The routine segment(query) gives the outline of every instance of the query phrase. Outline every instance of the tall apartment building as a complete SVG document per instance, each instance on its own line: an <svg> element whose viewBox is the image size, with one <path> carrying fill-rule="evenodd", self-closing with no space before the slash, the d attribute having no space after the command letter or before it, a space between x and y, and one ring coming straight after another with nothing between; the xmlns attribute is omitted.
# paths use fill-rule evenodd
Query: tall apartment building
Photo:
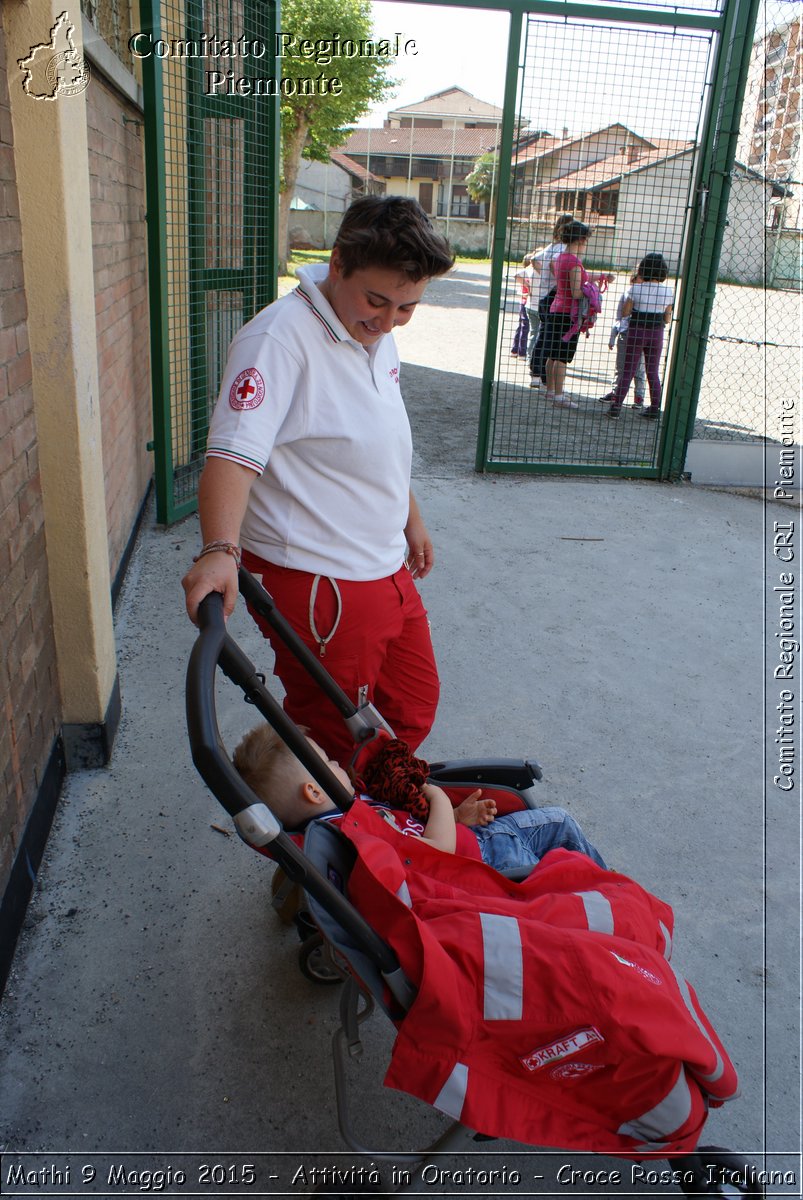
<svg viewBox="0 0 803 1200"><path fill-rule="evenodd" d="M775 201L767 223L773 227L781 223L783 206L783 225L799 229L803 224L803 207L801 203L801 63L803 55L801 41L801 20L798 15L795 20L780 24L755 40L744 104L737 159L771 180L786 183L791 191L783 201Z"/></svg>

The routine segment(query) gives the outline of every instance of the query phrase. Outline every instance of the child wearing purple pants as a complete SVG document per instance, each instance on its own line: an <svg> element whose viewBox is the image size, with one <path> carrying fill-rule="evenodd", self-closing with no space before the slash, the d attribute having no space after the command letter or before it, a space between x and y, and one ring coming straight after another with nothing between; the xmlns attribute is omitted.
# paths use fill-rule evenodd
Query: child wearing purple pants
<svg viewBox="0 0 803 1200"><path fill-rule="evenodd" d="M654 419L659 416L661 405L661 386L659 370L665 327L670 322L673 304L673 290L664 283L669 273L663 255L653 252L644 256L637 269L638 281L630 286L630 297L623 305L622 316L629 319L625 345L624 362L607 416L614 419L619 418L622 406L643 353L650 396L650 406L644 410L643 416Z"/></svg>

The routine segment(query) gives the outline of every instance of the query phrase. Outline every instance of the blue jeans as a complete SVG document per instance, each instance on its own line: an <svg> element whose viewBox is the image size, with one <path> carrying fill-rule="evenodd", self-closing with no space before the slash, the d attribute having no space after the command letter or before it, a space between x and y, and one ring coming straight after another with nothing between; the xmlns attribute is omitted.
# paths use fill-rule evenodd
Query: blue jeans
<svg viewBox="0 0 803 1200"><path fill-rule="evenodd" d="M540 322L539 312L537 308L526 307L526 312L529 324L529 332L527 346L527 358L529 363L537 339Z"/></svg>
<svg viewBox="0 0 803 1200"><path fill-rule="evenodd" d="M596 849L586 838L579 826L566 811L558 807L538 807L499 816L488 825L472 827L472 832L477 839L484 862L498 870L503 870L536 865L550 849L563 848L584 853L598 865L606 869L606 865Z"/></svg>
<svg viewBox="0 0 803 1200"><path fill-rule="evenodd" d="M519 322L515 333L511 350L511 354L523 357L526 355L529 329L529 322L525 305L521 302L519 313Z"/></svg>

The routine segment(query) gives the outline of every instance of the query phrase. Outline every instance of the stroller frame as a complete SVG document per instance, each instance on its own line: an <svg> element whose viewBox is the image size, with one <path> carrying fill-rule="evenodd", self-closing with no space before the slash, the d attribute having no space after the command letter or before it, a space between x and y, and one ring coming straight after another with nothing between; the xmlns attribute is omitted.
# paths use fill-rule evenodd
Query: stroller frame
<svg viewBox="0 0 803 1200"><path fill-rule="evenodd" d="M312 822L302 850L236 771L219 732L215 701L215 681L218 669L243 692L245 701L254 705L342 812L347 812L354 798L338 780L265 686L265 679L226 630L221 595L212 592L199 607L199 633L190 656L186 684L186 716L193 761L202 778L233 821L238 834L249 846L274 859L287 877L305 891L312 916L345 980L340 1005L340 1025L332 1036L335 1094L339 1128L345 1144L360 1155L395 1162L411 1159L419 1169L431 1154L457 1150L487 1139L456 1120L430 1145L419 1151L378 1151L363 1145L352 1129L346 1080L346 1062L360 1059L362 1049L358 1027L371 1016L377 1000L391 1019L400 1019L411 1005L417 992L402 970L395 953L345 897L345 883L355 850L341 832L329 823ZM274 606L272 598L245 569L239 569L239 588L251 607L262 614L339 709L357 744L388 725L367 700L357 706L349 699ZM715 1147L700 1147L692 1154L670 1158L671 1166L691 1177L693 1183L680 1185L687 1195L765 1195L757 1178L744 1182L744 1159ZM518 790L525 806L536 807L534 784L543 776L537 763L506 759L483 761L451 761L432 765L432 777L439 782ZM412 1170L395 1195L412 1189L416 1182ZM711 1164L718 1166L721 1178L712 1180Z"/></svg>

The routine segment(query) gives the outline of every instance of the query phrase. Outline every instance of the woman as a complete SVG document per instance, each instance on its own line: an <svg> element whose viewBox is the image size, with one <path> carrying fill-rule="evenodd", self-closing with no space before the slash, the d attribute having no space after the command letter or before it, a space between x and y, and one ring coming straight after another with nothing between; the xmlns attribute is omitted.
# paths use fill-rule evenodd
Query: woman
<svg viewBox="0 0 803 1200"><path fill-rule="evenodd" d="M543 329L555 282L551 264L564 250L564 246L560 240L563 230L574 221L572 214L561 214L555 221L552 232L552 243L531 255L531 266L534 276L527 311L530 329L527 351L528 362L531 376L531 387L538 387L545 369L543 351ZM537 345L539 350L534 356Z"/></svg>
<svg viewBox="0 0 803 1200"><path fill-rule="evenodd" d="M235 608L238 561L262 579L278 608L356 705L364 699L375 703L396 734L414 750L429 733L440 689L426 614L414 581L427 575L434 561L432 544L410 488L411 432L399 387L399 359L391 329L409 322L431 278L446 273L454 263L450 250L416 201L385 195L360 199L344 215L329 262L299 269L297 289L260 312L234 339L210 427L206 463L198 489L203 546L183 581L188 615L195 622L200 601L213 590L223 593L226 616ZM276 653L275 671L285 687L285 711L347 765L354 746L340 716L266 623L256 618Z"/></svg>
<svg viewBox="0 0 803 1200"><path fill-rule="evenodd" d="M612 281L615 276L603 274L590 277L583 266L582 259L590 234L590 227L577 219L565 226L560 237L565 250L551 262L555 279L556 294L549 311L545 336L546 378L546 398L556 407L578 409L578 403L564 395L565 368L574 358L579 338L579 331L564 341L564 336L572 327L572 301L582 299L582 284L591 278L595 282Z"/></svg>

